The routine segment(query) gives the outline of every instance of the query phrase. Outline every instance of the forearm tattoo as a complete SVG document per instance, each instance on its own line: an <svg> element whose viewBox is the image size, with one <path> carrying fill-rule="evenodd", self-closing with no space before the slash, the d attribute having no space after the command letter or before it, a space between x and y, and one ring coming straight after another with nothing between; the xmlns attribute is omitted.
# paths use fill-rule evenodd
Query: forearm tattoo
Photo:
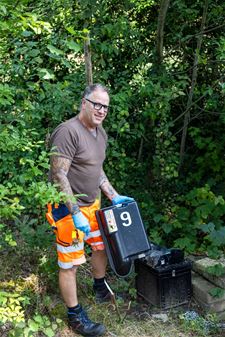
<svg viewBox="0 0 225 337"><path fill-rule="evenodd" d="M110 200L112 200L118 194L109 181L106 175L102 169L102 171L100 177L100 181L99 186L101 190L106 196Z"/></svg>
<svg viewBox="0 0 225 337"><path fill-rule="evenodd" d="M73 196L73 194L70 183L67 177L68 172L71 165L71 160L55 155L54 154L51 158L51 173L53 182L57 184L59 188L59 190L69 195ZM72 213L73 209L76 204L70 200L69 199L66 203L66 204L70 212Z"/></svg>

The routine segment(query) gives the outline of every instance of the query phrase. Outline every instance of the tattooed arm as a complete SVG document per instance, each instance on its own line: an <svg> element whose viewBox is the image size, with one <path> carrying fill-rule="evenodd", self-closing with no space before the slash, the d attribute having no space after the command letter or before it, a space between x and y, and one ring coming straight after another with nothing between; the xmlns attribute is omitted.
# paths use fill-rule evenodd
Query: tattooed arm
<svg viewBox="0 0 225 337"><path fill-rule="evenodd" d="M73 194L70 183L67 177L68 172L71 165L71 160L68 159L57 155L53 155L51 158L51 174L53 182L57 184L58 185L60 190L68 195L74 196L73 195ZM78 205L74 203L70 200L66 201L66 205L71 213L78 209Z"/></svg>
<svg viewBox="0 0 225 337"><path fill-rule="evenodd" d="M112 200L115 196L119 195L118 194L114 188L113 188L106 175L103 169L102 169L100 177L100 182L99 186L101 190L106 196L109 200Z"/></svg>

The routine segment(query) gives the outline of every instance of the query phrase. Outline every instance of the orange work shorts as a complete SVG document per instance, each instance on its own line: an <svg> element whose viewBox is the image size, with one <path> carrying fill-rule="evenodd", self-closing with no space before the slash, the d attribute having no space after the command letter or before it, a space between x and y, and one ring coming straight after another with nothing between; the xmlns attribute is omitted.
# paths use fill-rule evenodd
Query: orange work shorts
<svg viewBox="0 0 225 337"><path fill-rule="evenodd" d="M88 220L90 224L91 230L87 237L82 231L75 229L72 217L67 208L64 204L56 205L48 204L48 211L46 215L48 221L51 225L54 232L56 236L56 240L58 259L58 264L60 268L64 269L68 269L86 262L85 254L84 249L84 241L91 246L92 250L103 250L105 249L96 218L95 211L99 209L99 200L96 200L92 205L88 206L80 207L81 211Z"/></svg>

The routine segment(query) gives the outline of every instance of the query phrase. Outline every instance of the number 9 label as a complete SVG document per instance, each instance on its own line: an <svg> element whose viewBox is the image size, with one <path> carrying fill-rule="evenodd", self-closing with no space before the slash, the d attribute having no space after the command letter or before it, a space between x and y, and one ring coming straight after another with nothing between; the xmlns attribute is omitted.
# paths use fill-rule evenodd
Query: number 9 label
<svg viewBox="0 0 225 337"><path fill-rule="evenodd" d="M123 226L127 227L131 225L132 224L132 220L129 212L125 211L126 212L122 212L120 215L121 220L123 221L122 224Z"/></svg>

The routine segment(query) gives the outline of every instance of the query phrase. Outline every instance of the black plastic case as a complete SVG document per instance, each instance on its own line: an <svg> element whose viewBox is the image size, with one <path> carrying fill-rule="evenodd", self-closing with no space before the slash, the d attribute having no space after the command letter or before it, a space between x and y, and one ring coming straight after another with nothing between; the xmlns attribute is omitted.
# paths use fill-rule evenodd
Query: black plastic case
<svg viewBox="0 0 225 337"><path fill-rule="evenodd" d="M192 293L191 274L191 269L192 265L190 261L186 260L182 262L165 266L154 267L154 268L147 264L147 260L136 260L135 263L136 281L136 285L137 293L149 303L162 309L166 309L188 303L190 301Z"/></svg>
<svg viewBox="0 0 225 337"><path fill-rule="evenodd" d="M119 276L126 277L132 269L133 260L145 257L149 252L151 248L145 230L136 201L133 202L125 203L114 206L107 207L100 210L96 211L96 215L105 246L110 265L114 272Z"/></svg>

